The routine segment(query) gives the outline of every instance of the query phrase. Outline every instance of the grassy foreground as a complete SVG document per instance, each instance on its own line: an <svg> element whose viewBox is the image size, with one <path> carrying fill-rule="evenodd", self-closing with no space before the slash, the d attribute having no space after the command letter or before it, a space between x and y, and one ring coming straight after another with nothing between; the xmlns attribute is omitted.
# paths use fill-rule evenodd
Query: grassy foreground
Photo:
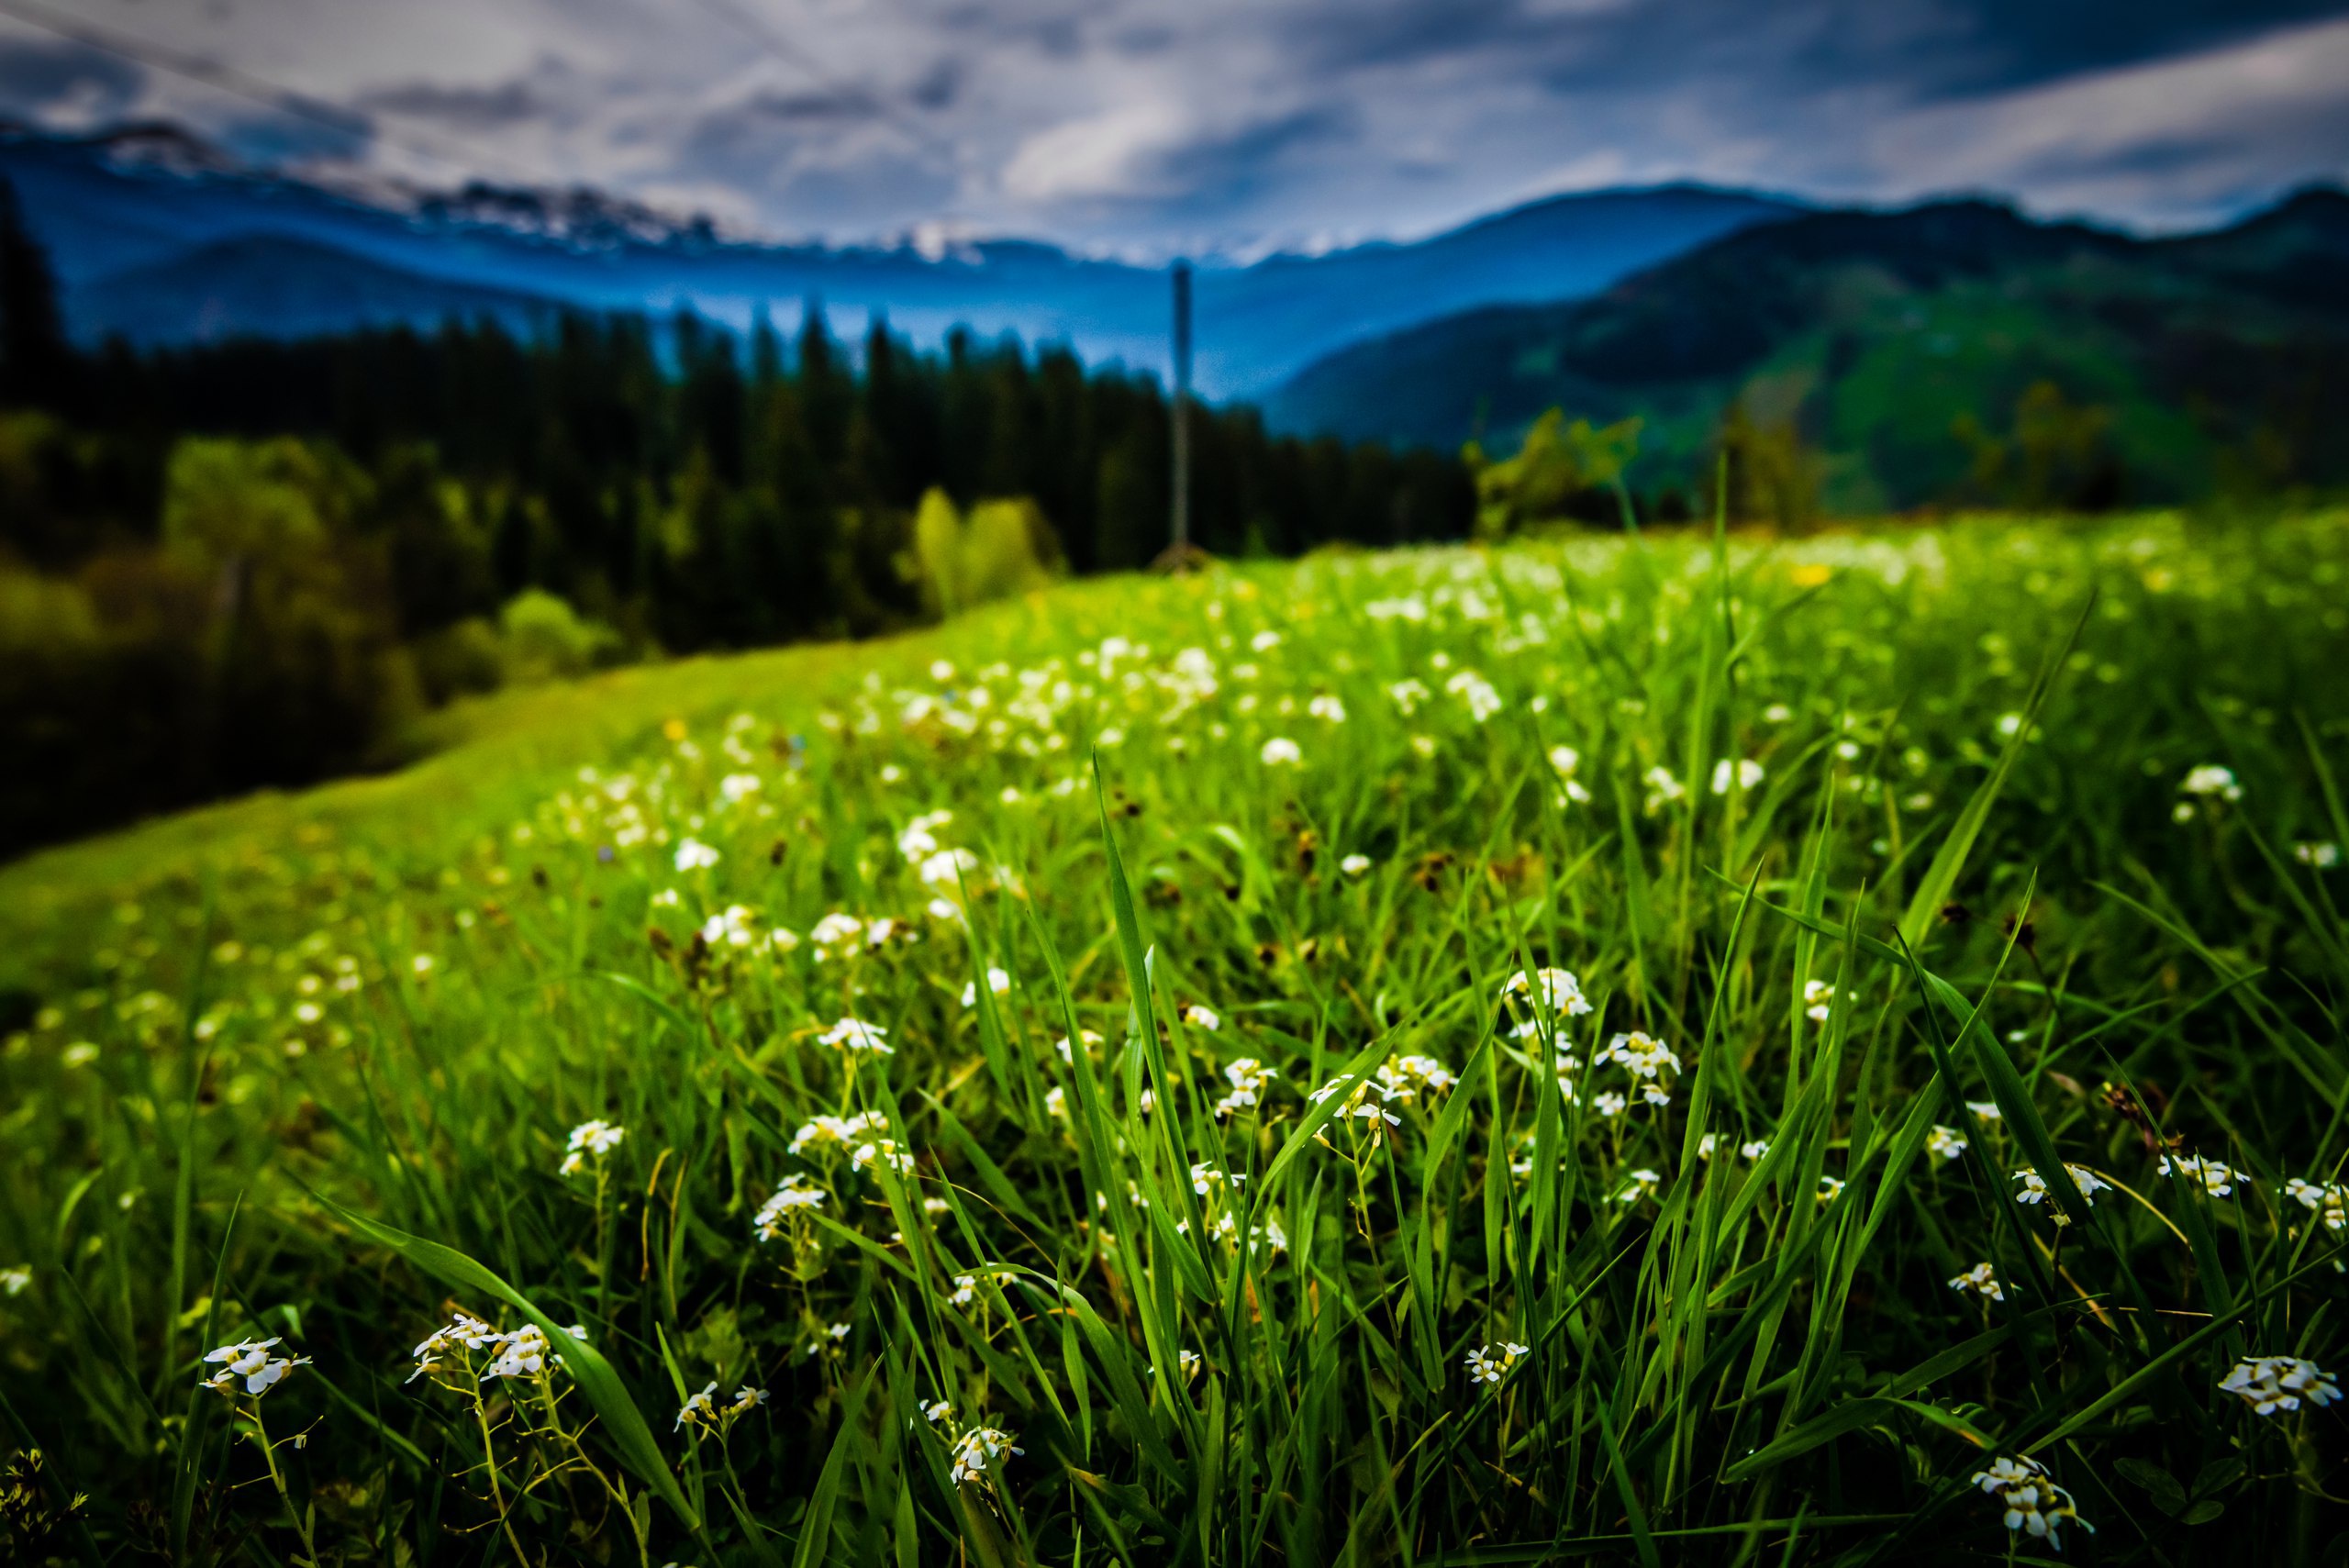
<svg viewBox="0 0 2349 1568"><path fill-rule="evenodd" d="M0 1527L14 1561L376 1563L1792 1562L2332 1561L2348 1523L2341 1363L2349 939L2337 905L2349 724L2349 516L2231 528L1992 522L1759 548L1687 538L1361 557L1061 590L897 643L684 665L478 711L470 740L409 774L205 812L0 872L0 978L26 1021L0 1052Z"/></svg>

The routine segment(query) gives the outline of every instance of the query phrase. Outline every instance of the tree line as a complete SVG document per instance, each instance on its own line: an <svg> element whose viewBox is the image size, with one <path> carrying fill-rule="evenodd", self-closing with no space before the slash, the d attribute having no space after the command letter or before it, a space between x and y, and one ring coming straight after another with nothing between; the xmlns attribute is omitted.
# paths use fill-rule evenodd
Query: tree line
<svg viewBox="0 0 2349 1568"><path fill-rule="evenodd" d="M1088 367L1066 348L956 332L927 352L876 318L857 343L842 343L813 300L788 334L761 317L744 333L696 317L551 312L527 329L486 318L293 341L247 339L156 349L71 343L46 256L0 189L0 730L33 765L0 785L0 851L212 795L313 778L392 758L417 714L462 692L584 662L888 631L952 608L916 520L926 504L1022 519L1005 538L1034 558L1016 570L959 569L959 580L1033 581L1035 569L1097 573L1147 567L1166 543L1171 482L1168 398L1154 378L1114 365ZM1333 542L1375 546L1464 536L1475 516L1475 487L1457 455L1277 436L1247 406L1191 409L1193 539L1218 555L1292 554Z"/></svg>

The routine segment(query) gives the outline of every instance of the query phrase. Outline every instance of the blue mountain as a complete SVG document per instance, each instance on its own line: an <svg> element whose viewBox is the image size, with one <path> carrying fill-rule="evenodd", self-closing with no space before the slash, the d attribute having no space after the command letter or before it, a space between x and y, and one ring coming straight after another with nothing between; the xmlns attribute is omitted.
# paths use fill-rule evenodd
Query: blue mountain
<svg viewBox="0 0 2349 1568"><path fill-rule="evenodd" d="M1069 343L1088 360L1163 371L1168 295L1164 272L1019 239L845 246L751 243L588 191L545 193L473 184L450 194L328 186L239 167L171 128L139 127L86 139L0 132L0 166L58 266L70 328L85 342L119 335L144 346L251 334L291 337L398 321L417 325L485 314L522 325L561 307L662 312L684 308L742 327L763 309L788 327L807 299L820 298L836 330L856 334L874 312L923 344L937 344L952 327ZM1718 238L1805 211L1780 198L1690 185L1568 195L1532 203L1427 239L1200 267L1197 281L1197 386L1212 398L1260 395L1341 346L1479 306L1581 297Z"/></svg>

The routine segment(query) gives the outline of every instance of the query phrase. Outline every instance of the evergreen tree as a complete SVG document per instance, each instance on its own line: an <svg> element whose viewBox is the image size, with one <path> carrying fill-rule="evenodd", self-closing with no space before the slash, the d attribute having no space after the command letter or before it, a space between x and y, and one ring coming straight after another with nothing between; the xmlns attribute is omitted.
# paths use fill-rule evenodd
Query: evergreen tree
<svg viewBox="0 0 2349 1568"><path fill-rule="evenodd" d="M0 398L11 403L60 407L72 399L67 379L72 363L58 305L56 279L47 252L27 228L14 184L0 178Z"/></svg>

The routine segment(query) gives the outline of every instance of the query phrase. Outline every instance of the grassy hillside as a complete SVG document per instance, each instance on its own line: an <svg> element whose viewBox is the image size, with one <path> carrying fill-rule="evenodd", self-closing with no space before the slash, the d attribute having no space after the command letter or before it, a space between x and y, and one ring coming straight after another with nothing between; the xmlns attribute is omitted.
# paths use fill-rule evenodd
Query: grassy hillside
<svg viewBox="0 0 2349 1568"><path fill-rule="evenodd" d="M236 804L39 857L1 872L0 1447L17 1451L11 1562L1912 1562L2046 1559L2033 1519L2083 1562L2313 1562L2340 1548L2342 1348L2349 933L2340 916L2349 513L2220 525L2144 515L2094 527L1994 518L1783 543L1661 535L1367 555L1059 589L898 641L674 665L460 710L448 751L407 774Z"/></svg>
<svg viewBox="0 0 2349 1568"><path fill-rule="evenodd" d="M1735 405L1760 424L1790 428L1816 452L1823 503L1844 513L1987 497L1976 442L1954 429L1970 417L1992 439L2013 438L2009 417L2036 384L2050 383L2097 425L2098 499L2177 500L2225 490L2342 483L2349 477L2349 378L2340 369L2349 339L2349 195L2315 190L2228 232L2147 242L2077 226L2039 224L1987 203L1943 204L1896 214L1824 213L1745 231L1642 273L1590 301L1471 312L1340 351L1299 374L1267 407L1284 428L1456 444L1480 429L1499 448L1549 406L1601 422L1639 414L1648 424L1638 484L1687 484L1708 473L1725 415Z"/></svg>

